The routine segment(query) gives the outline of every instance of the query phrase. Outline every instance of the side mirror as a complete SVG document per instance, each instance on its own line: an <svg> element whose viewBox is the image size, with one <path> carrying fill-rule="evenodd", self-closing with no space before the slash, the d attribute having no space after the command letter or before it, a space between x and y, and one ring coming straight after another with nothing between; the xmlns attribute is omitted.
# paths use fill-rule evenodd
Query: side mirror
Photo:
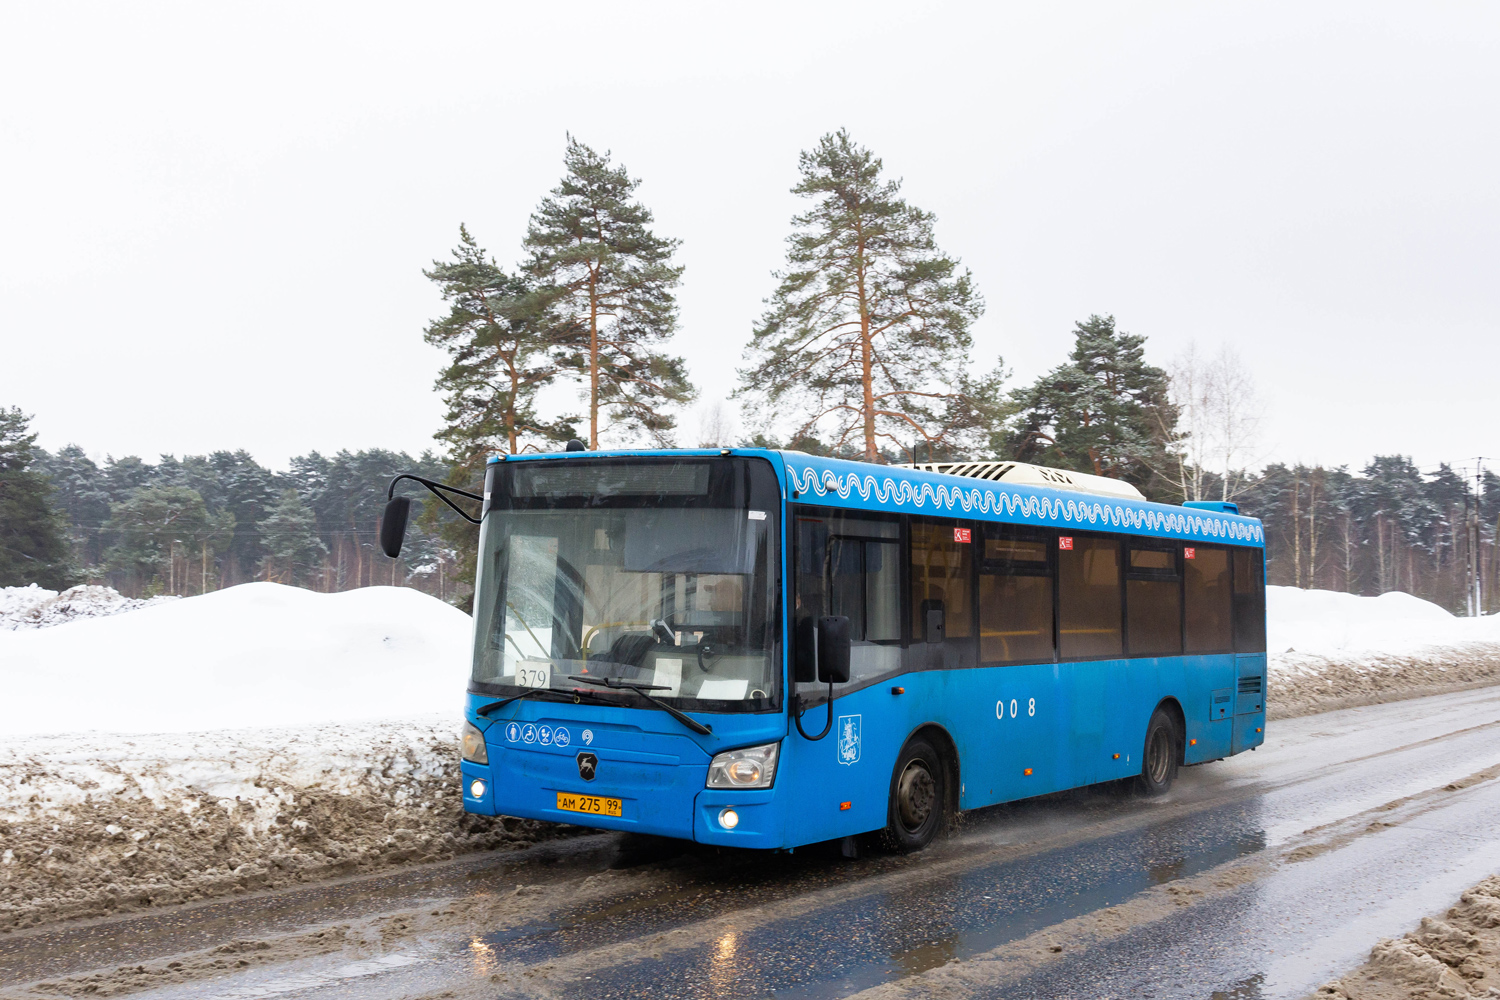
<svg viewBox="0 0 1500 1000"><path fill-rule="evenodd" d="M411 500L405 497L397 497L390 500L386 506L380 529L379 540L382 549L387 556L394 559L399 557L408 520Z"/></svg>
<svg viewBox="0 0 1500 1000"><path fill-rule="evenodd" d="M847 683L850 679L851 642L850 633L850 619L846 616L827 616L817 619L817 649L818 681L826 683Z"/></svg>

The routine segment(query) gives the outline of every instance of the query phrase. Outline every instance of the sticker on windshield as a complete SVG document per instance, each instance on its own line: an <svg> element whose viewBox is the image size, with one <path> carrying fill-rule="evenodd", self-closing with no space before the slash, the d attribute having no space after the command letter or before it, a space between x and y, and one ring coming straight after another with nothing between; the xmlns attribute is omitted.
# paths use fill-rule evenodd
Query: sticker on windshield
<svg viewBox="0 0 1500 1000"><path fill-rule="evenodd" d="M519 742L521 738L521 726L516 722L512 721L506 727L505 732L507 741L512 743Z"/></svg>
<svg viewBox="0 0 1500 1000"><path fill-rule="evenodd" d="M760 510L748 510L748 519L754 521L764 521L767 517L767 512Z"/></svg>
<svg viewBox="0 0 1500 1000"><path fill-rule="evenodd" d="M571 741L569 730L563 727L559 727L554 730L553 737L554 744L559 747L565 747L569 745Z"/></svg>
<svg viewBox="0 0 1500 1000"><path fill-rule="evenodd" d="M838 735L837 746L838 760L840 764L852 765L860 760L862 715L852 715L838 717Z"/></svg>
<svg viewBox="0 0 1500 1000"><path fill-rule="evenodd" d="M522 730L522 739L525 743L530 744L535 742L537 738L537 729L535 725L527 723Z"/></svg>

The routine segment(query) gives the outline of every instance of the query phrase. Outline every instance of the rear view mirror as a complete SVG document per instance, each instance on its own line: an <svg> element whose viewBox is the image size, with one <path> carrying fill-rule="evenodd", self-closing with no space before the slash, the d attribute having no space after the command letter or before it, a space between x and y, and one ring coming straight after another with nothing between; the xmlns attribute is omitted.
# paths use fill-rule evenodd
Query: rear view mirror
<svg viewBox="0 0 1500 1000"><path fill-rule="evenodd" d="M825 683L847 683L850 678L851 645L850 630L850 619L846 616L827 616L817 619L817 647L818 681Z"/></svg>
<svg viewBox="0 0 1500 1000"><path fill-rule="evenodd" d="M388 557L394 559L399 557L407 524L411 502L409 498L397 497L390 500L386 506L380 529L379 538L381 548Z"/></svg>

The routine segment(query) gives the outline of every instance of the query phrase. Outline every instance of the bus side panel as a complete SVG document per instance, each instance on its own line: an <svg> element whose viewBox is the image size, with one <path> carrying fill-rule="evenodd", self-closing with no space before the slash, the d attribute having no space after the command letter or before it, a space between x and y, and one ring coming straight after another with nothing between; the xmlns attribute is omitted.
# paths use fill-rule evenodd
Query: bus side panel
<svg viewBox="0 0 1500 1000"><path fill-rule="evenodd" d="M1069 726L1059 735L1069 743L1074 784L1085 784L1103 780L1107 771L1104 765L1107 723L1107 697L1112 686L1111 680L1121 672L1121 661L1088 661L1061 664L1069 706Z"/></svg>
<svg viewBox="0 0 1500 1000"><path fill-rule="evenodd" d="M1074 664L1047 663L983 668L950 672L955 684L949 702L952 718L948 726L960 755L961 808L968 809L1047 793L1076 785L1077 766L1069 740L1072 688L1064 682Z"/></svg>
<svg viewBox="0 0 1500 1000"><path fill-rule="evenodd" d="M896 758L911 727L907 719L923 705L942 705L944 694L931 691L924 697L921 679L939 677L940 672L892 677L889 683L878 684L838 697L833 703L834 724L826 737L816 741L805 740L793 726L783 745L783 763L779 766L776 785L786 819L787 846L799 846L883 828L886 824L889 786ZM812 736L823 730L827 719L826 705L809 708L800 720L804 729ZM892 696L891 685L906 685L906 696Z"/></svg>
<svg viewBox="0 0 1500 1000"><path fill-rule="evenodd" d="M1234 725L1233 695L1235 684L1235 658L1232 653L1186 656L1185 682L1179 687L1189 743L1184 749L1184 763L1191 764L1213 760L1230 755Z"/></svg>
<svg viewBox="0 0 1500 1000"><path fill-rule="evenodd" d="M1231 752L1236 754L1260 745L1264 742L1264 729L1266 720L1267 670L1267 657L1265 653L1240 655L1236 657L1237 675L1233 744Z"/></svg>

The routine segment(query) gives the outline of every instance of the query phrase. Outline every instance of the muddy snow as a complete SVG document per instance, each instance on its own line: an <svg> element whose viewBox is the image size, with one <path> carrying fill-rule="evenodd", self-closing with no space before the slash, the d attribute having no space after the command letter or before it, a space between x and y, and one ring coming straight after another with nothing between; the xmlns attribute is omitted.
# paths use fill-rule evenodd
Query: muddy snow
<svg viewBox="0 0 1500 1000"><path fill-rule="evenodd" d="M1459 901L1441 917L1423 917L1418 928L1397 939L1383 939L1375 945L1366 964L1338 980L1321 987L1314 996L1331 1000L1424 1000L1438 998L1500 997L1500 876L1491 876L1462 894Z"/></svg>
<svg viewBox="0 0 1500 1000"><path fill-rule="evenodd" d="M160 596L143 599L126 598L112 588L95 585L81 585L59 593L41 588L34 584L25 587L0 587L0 631L30 628L45 628L85 618L104 617L178 600L176 596Z"/></svg>
<svg viewBox="0 0 1500 1000"><path fill-rule="evenodd" d="M103 737L95 734L0 741L0 931L73 916L90 916L455 856L460 853L526 844L541 836L544 824L467 816L453 790L458 764L454 722L446 716L401 723L342 723L313 728L246 730L214 734Z"/></svg>

